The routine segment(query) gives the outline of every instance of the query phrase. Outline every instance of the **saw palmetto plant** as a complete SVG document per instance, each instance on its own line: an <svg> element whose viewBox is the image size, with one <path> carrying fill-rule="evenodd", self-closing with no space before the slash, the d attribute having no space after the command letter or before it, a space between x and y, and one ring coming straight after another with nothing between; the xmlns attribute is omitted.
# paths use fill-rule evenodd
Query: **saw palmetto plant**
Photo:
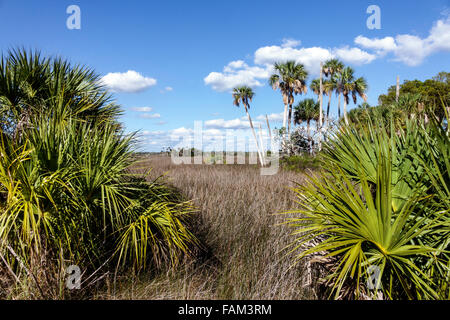
<svg viewBox="0 0 450 320"><path fill-rule="evenodd" d="M149 264L175 263L182 252L188 252L195 238L186 227L186 217L194 211L190 203L186 202L171 189L158 181L147 182L145 176L134 176L129 173L128 168L132 164L135 145L134 134L125 136L115 118L120 110L112 103L103 87L97 83L98 77L88 69L75 67L60 59L43 59L37 54L31 54L21 51L15 51L1 61L0 76L0 110L4 119L8 119L0 129L0 251L2 262L15 277L26 269L30 274L32 258L44 255L51 261L63 261L67 264L78 264L86 270L93 270L108 263L126 269L142 270ZM5 128L5 123L9 123L12 127Z"/></svg>
<svg viewBox="0 0 450 320"><path fill-rule="evenodd" d="M319 255L333 262L326 279L331 287L334 298L373 296L381 294L386 299L446 299L450 295L448 284L450 279L449 258L450 228L450 169L449 164L450 140L441 123L426 124L419 121L409 121L405 128L377 126L370 122L363 127L343 126L329 142L325 148L322 163L323 171L320 175L310 176L308 183L297 187L295 191L299 199L299 217L288 221L296 229L293 245L298 259ZM298 253L297 249L314 240L319 243ZM372 290L368 282L376 280L378 290ZM378 271L374 280L374 268Z"/></svg>

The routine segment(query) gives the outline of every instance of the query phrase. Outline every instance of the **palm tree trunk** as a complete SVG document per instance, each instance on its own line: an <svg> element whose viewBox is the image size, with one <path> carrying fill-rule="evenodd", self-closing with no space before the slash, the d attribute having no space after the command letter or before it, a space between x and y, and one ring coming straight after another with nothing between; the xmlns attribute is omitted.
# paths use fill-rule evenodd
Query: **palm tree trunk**
<svg viewBox="0 0 450 320"><path fill-rule="evenodd" d="M329 94L328 97L329 98L327 107L326 120L326 128L328 128L329 124L329 117L331 102L331 94Z"/></svg>
<svg viewBox="0 0 450 320"><path fill-rule="evenodd" d="M287 104L283 105L285 106L284 109L283 124L283 128L286 128L287 118L287 110L288 106Z"/></svg>
<svg viewBox="0 0 450 320"><path fill-rule="evenodd" d="M344 114L345 124L348 125L349 125L349 123L347 113L347 105L345 97L344 98L344 109L343 107Z"/></svg>
<svg viewBox="0 0 450 320"><path fill-rule="evenodd" d="M262 127L260 123L259 126L259 137L260 149L264 165L266 164L266 154L264 150L264 145L262 135Z"/></svg>
<svg viewBox="0 0 450 320"><path fill-rule="evenodd" d="M251 128L255 141L259 158L261 165L264 166L264 164L261 151L260 152L260 147L258 141L254 128L250 115L248 111L247 107L245 107L249 122Z"/></svg>
<svg viewBox="0 0 450 320"><path fill-rule="evenodd" d="M310 133L310 119L308 119L307 122L307 134L309 142L309 149L311 155L312 153L312 141Z"/></svg>
<svg viewBox="0 0 450 320"><path fill-rule="evenodd" d="M291 125L292 119L292 104L289 105L288 121L288 137L290 138Z"/></svg>
<svg viewBox="0 0 450 320"><path fill-rule="evenodd" d="M321 151L322 128L323 124L323 64L321 61L320 66L320 85L319 94L320 100L319 104L320 108L319 113L319 120L318 127L319 133L318 131L319 147L319 151Z"/></svg>
<svg viewBox="0 0 450 320"><path fill-rule="evenodd" d="M327 135L329 124L329 117L331 102L331 93L329 93L328 96L329 100L328 98L327 110L325 122L325 129L324 140L327 141Z"/></svg>
<svg viewBox="0 0 450 320"><path fill-rule="evenodd" d="M341 97L341 93L339 93L338 98L338 120L341 116L340 107Z"/></svg>

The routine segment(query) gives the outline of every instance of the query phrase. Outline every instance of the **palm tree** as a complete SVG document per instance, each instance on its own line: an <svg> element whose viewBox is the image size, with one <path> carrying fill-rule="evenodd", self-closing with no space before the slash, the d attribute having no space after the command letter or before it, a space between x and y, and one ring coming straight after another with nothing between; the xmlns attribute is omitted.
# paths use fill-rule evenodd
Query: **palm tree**
<svg viewBox="0 0 450 320"><path fill-rule="evenodd" d="M2 115L2 121L9 124L9 132L16 138L20 137L24 129L28 127L33 117L49 113L63 121L69 118L82 119L91 123L114 119L120 114L119 107L112 101L112 97L102 85L99 77L92 69L77 65L73 66L66 60L59 58L50 59L42 57L39 51L29 51L22 49L13 49L0 59L0 111ZM48 106L59 106L58 111Z"/></svg>
<svg viewBox="0 0 450 320"><path fill-rule="evenodd" d="M286 122L288 122L287 134L290 134L291 121L292 117L292 106L294 103L294 95L298 94L307 93L307 88L306 81L308 74L303 64L299 64L294 61L288 61L285 63L275 63L274 68L276 72L269 77L269 83L275 91L279 88L282 94L285 107L284 112L283 127L286 128ZM289 115L288 112L288 105L289 107Z"/></svg>
<svg viewBox="0 0 450 320"><path fill-rule="evenodd" d="M319 103L314 101L314 99L304 99L297 104L294 109L294 124L300 124L306 120L307 126L307 131L308 139L310 142L310 153L312 150L312 140L310 132L310 122L313 120L318 121L319 117L319 107L320 109Z"/></svg>
<svg viewBox="0 0 450 320"><path fill-rule="evenodd" d="M253 90L247 86L242 86L233 89L233 104L238 107L239 107L241 103L244 105L245 111L247 115L249 122L255 141L258 153L259 158L261 165L264 165L262 151L259 145L258 140L254 128L249 112L250 106L249 102L252 101L254 94Z"/></svg>
<svg viewBox="0 0 450 320"><path fill-rule="evenodd" d="M86 272L98 270L114 262L138 270L150 262L160 266L162 262L176 262L181 252L187 252L188 244L193 240L182 219L193 210L187 205L177 210L178 197L160 182L147 183L145 178L130 174L129 168L135 161L136 142L134 134L126 135L115 118L120 112L118 106L110 102L108 92L99 82L100 77L91 69L71 65L66 61L59 58L43 58L36 52L16 50L0 57L0 119L3 123L0 128L0 256L13 274L31 276L39 287L40 276L35 278L33 269L42 265L33 265L37 261L56 261L62 267L65 263L84 266ZM59 273L55 268L56 274L45 274L51 279ZM10 126L4 131L5 124Z"/></svg>
<svg viewBox="0 0 450 320"><path fill-rule="evenodd" d="M320 79L313 79L310 84L310 88L314 94L316 94L318 97L318 102L320 98Z"/></svg>
<svg viewBox="0 0 450 320"><path fill-rule="evenodd" d="M325 76L330 78L329 79L334 85L333 91L334 89L338 95L338 117L340 117L340 107L341 93L339 83L340 75L343 69L344 69L344 65L340 60L336 59L331 59L326 61L323 67L323 71ZM328 123L328 118L327 120L327 125Z"/></svg>
<svg viewBox="0 0 450 320"><path fill-rule="evenodd" d="M356 105L357 101L357 97L360 96L366 103L367 97L365 93L368 87L366 80L362 77L355 79L354 76L354 71L351 67L346 67L342 72L340 87L344 98L344 117L346 125L349 124L347 112L347 105L349 102L349 97L351 93L353 101Z"/></svg>

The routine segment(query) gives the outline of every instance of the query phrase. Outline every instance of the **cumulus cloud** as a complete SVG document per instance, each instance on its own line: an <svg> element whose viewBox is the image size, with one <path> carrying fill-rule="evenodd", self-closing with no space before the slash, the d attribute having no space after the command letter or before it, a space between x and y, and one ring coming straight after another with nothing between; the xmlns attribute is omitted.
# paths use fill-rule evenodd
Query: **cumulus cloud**
<svg viewBox="0 0 450 320"><path fill-rule="evenodd" d="M377 38L370 38L360 35L354 39L355 47L344 45L332 48L314 47L297 47L301 44L299 40L284 38L281 45L264 46L257 49L254 54L254 66L249 65L242 60L233 61L224 67L222 72L211 72L204 80L205 84L210 86L217 91L230 91L234 86L244 85L255 87L263 86L273 71L273 63L278 62L285 62L289 60L293 60L304 65L312 78L318 76L320 62L333 58L338 58L349 64L358 65L369 64L378 58L382 58L389 53L393 53L396 61L400 61L410 66L420 65L426 57L435 52L444 51L450 51L450 15L446 17L437 21L430 30L429 35L425 38L407 34Z"/></svg>
<svg viewBox="0 0 450 320"><path fill-rule="evenodd" d="M381 39L375 38L370 39L360 35L355 38L354 42L363 48L375 50L378 55L384 55L387 53L394 53L395 61L399 61L409 66L416 66L421 64L426 57L436 52L445 51L450 51L450 18L448 15L446 18L438 20L433 26L430 31L428 37L424 38L415 35L405 34L401 34L394 37L386 37Z"/></svg>
<svg viewBox="0 0 450 320"><path fill-rule="evenodd" d="M281 47L285 48L290 47L290 48L299 46L301 43L301 41L300 40L296 40L291 38L285 38L282 40L282 44Z"/></svg>
<svg viewBox="0 0 450 320"><path fill-rule="evenodd" d="M143 91L147 89L152 86L156 85L157 81L156 79L145 77L139 73L133 70L128 71L123 73L117 72L113 73L109 73L101 78L101 83L111 90L115 92L119 92L134 93Z"/></svg>
<svg viewBox="0 0 450 320"><path fill-rule="evenodd" d="M238 61L233 61L223 68L223 72L212 72L204 78L205 85L211 85L213 89L220 92L231 91L235 87L245 85L252 87L259 86L263 86L265 83L260 80L269 78L270 71L268 67L248 66L243 60L236 60Z"/></svg>
<svg viewBox="0 0 450 320"><path fill-rule="evenodd" d="M248 120L245 120L241 118L237 118L237 119L228 120L220 119L209 120L205 121L204 126L205 124L205 128L224 129L246 129L250 128L250 126ZM254 124L255 126L255 122L253 120Z"/></svg>
<svg viewBox="0 0 450 320"><path fill-rule="evenodd" d="M338 59L339 58L345 62L350 63L355 65L359 65L371 63L372 61L376 59L376 56L367 52L364 51L358 48L352 47L354 48L349 48L347 45L346 47L340 48L334 50L334 57L335 55Z"/></svg>
<svg viewBox="0 0 450 320"><path fill-rule="evenodd" d="M366 37L360 35L355 38L354 42L358 45L365 48L374 50L380 55L384 54L383 55L387 52L395 50L397 47L395 40L393 37L386 37L381 39L375 38L370 39Z"/></svg>
<svg viewBox="0 0 450 320"><path fill-rule="evenodd" d="M301 43L297 40L289 39L284 39L281 46L266 46L257 49L254 54L254 66L250 66L242 60L233 61L224 67L222 72L212 72L204 78L205 85L209 85L215 90L220 92L229 91L236 86L245 85L252 87L260 87L267 83L267 80L273 71L273 64L276 62L284 62L289 60L293 60L304 65L308 72L312 75L319 75L319 63L337 56L346 62L359 65L372 62L377 56L368 53L358 48L351 48L347 47L328 49L319 47L301 48L294 48Z"/></svg>
<svg viewBox="0 0 450 320"><path fill-rule="evenodd" d="M237 129L233 130L229 128L225 129L213 128L204 127L201 133L201 140L198 136L194 137L194 130L191 128L182 127L171 130L165 131L160 130L156 131L142 131L139 137L140 145L153 150L158 151L167 147L180 148L190 148L195 146L200 141L201 147L204 151L210 151L214 150L219 151L225 150L230 151L242 151L247 150L256 151L253 135L248 127L244 129ZM264 143L268 146L270 142L268 140L269 136L265 129L262 133Z"/></svg>
<svg viewBox="0 0 450 320"><path fill-rule="evenodd" d="M282 113L274 113L267 115L267 117L269 120L270 121L279 122L283 122L284 112L280 112ZM266 121L266 115L258 115L260 116L256 117L257 120Z"/></svg>

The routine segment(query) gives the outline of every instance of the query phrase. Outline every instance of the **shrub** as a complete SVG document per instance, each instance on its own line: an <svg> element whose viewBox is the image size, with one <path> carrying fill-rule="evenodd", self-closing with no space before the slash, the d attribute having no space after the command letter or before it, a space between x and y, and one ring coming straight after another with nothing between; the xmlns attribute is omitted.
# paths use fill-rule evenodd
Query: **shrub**
<svg viewBox="0 0 450 320"><path fill-rule="evenodd" d="M450 293L448 285L450 278L448 247L450 240L449 218L450 210L450 143L448 134L440 123L433 121L426 126L423 121L408 120L405 128L377 126L370 122L362 126L345 126L326 144L322 161L322 175L310 176L308 183L295 189L301 205L300 217L289 220L297 236L293 244L295 250L304 249L297 255L298 259L314 256L319 256L330 264L328 280L335 298L368 296L373 298L377 292L368 290L367 282L373 280L373 267L378 269L379 292L387 299L448 299ZM305 246L312 241L319 241L316 246Z"/></svg>
<svg viewBox="0 0 450 320"><path fill-rule="evenodd" d="M36 260L63 267L70 264L80 265L84 271L93 272L98 268L112 266L138 271L149 265L158 266L165 262L176 263L180 253L189 251L189 245L195 242L195 238L186 228L185 219L193 210L189 202L184 201L158 180L148 183L144 176L131 175L128 169L134 162L134 135L124 135L115 119L116 105L108 105L103 88L94 83L99 78L83 69L73 68L62 60L43 60L37 55L25 59L26 55L22 53L2 62L0 82L0 110L15 110L10 122L15 124L13 130L0 130L0 254L3 262L14 275L24 271L40 288L40 279L36 275ZM29 79L43 78L43 94L25 95L35 83L28 84ZM19 70L22 81L13 89L1 81ZM28 76L23 65L32 66L34 71ZM10 104L14 96L19 97L16 104ZM55 89L56 79L60 81ZM41 297L46 295L40 289ZM3 113L5 119L9 113Z"/></svg>

